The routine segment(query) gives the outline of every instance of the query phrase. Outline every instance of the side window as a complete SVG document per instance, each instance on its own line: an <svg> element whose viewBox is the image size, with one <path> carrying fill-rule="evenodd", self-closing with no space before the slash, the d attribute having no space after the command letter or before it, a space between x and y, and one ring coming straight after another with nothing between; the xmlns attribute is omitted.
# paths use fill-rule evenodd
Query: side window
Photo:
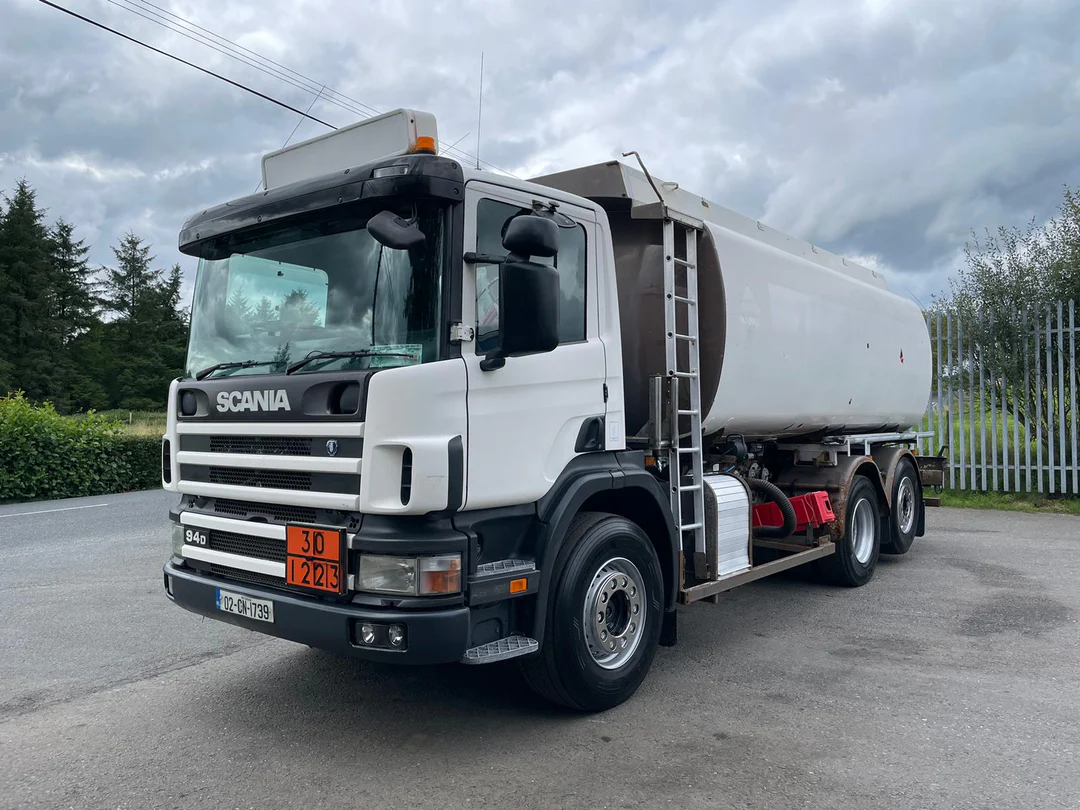
<svg viewBox="0 0 1080 810"><path fill-rule="evenodd" d="M586 308L586 241L584 228L580 226L571 229L559 229L559 250L554 262L559 274L560 290L560 343L584 341L586 332L585 316ZM476 304L477 320L476 345L478 353L485 353L497 346L499 325L498 296L498 265L476 265ZM531 209L482 198L477 207L477 253L502 256L507 254L502 245L502 238L509 221L517 216L531 214ZM536 261L549 262L553 260L540 258Z"/></svg>

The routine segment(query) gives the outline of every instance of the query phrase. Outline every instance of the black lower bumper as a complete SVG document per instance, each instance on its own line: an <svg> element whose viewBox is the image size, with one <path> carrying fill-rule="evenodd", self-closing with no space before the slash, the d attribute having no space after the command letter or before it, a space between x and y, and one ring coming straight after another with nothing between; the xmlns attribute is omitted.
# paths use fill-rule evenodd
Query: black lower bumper
<svg viewBox="0 0 1080 810"><path fill-rule="evenodd" d="M328 603L315 599L252 586L237 582L225 582L169 563L164 568L166 593L171 600L190 611L252 630L351 657L390 663L415 664L433 664L461 661L469 644L470 630L470 609L464 606L425 611L376 609ZM273 602L274 623L255 620L219 610L217 606L218 589ZM357 643L357 626L366 622L383 625L400 624L406 627L406 649L382 649L363 646Z"/></svg>

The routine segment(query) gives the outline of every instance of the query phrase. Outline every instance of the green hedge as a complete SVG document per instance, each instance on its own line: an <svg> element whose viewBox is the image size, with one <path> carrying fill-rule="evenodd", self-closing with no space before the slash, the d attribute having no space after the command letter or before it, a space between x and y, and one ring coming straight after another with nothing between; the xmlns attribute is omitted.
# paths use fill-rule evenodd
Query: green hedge
<svg viewBox="0 0 1080 810"><path fill-rule="evenodd" d="M125 435L120 423L91 413L77 419L59 415L50 403L36 406L19 393L0 398L0 502L23 501L95 495L160 487L161 456L160 437Z"/></svg>

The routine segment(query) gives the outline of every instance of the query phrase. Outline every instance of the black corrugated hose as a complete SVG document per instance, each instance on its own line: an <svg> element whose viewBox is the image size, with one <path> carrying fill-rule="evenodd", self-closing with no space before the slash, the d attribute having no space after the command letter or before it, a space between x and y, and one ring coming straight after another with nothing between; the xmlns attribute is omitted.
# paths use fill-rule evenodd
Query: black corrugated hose
<svg viewBox="0 0 1080 810"><path fill-rule="evenodd" d="M745 479L750 489L765 496L779 507L784 521L782 525L777 527L769 527L763 526L754 528L753 536L765 539L784 539L793 534L797 526L797 517L789 498L777 487L771 483L760 479Z"/></svg>

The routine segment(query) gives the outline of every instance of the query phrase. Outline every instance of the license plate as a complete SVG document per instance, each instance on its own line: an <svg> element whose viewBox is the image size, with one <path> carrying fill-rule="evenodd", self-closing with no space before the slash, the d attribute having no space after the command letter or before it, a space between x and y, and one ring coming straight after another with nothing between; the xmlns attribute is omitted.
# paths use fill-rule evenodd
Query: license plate
<svg viewBox="0 0 1080 810"><path fill-rule="evenodd" d="M273 602L228 592L218 589L216 593L216 605L219 610L252 619L270 623L274 623Z"/></svg>
<svg viewBox="0 0 1080 810"><path fill-rule="evenodd" d="M289 524L286 528L287 557L286 562L286 583L291 585L328 593L342 594L346 591L345 556L345 533L343 529Z"/></svg>

